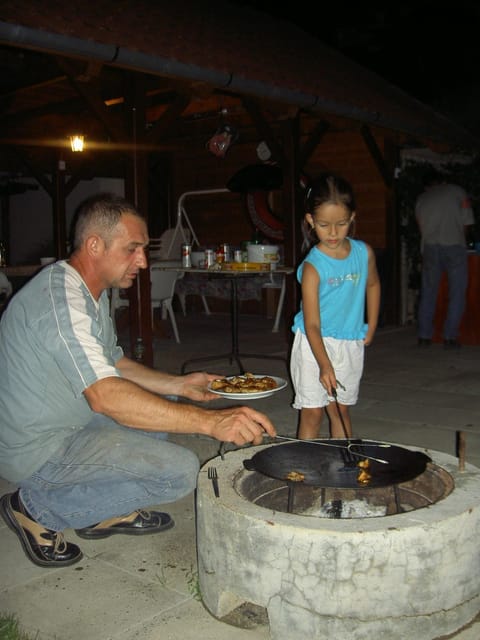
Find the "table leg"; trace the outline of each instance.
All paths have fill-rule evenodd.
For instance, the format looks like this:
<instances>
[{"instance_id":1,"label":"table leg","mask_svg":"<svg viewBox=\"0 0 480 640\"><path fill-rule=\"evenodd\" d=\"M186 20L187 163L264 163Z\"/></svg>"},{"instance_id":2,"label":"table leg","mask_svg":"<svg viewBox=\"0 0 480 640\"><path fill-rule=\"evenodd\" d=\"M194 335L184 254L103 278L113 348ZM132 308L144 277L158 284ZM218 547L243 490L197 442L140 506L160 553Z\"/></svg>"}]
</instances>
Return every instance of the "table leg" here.
<instances>
[{"instance_id":1,"label":"table leg","mask_svg":"<svg viewBox=\"0 0 480 640\"><path fill-rule=\"evenodd\" d=\"M241 374L244 372L243 366L239 358L238 349L238 294L236 278L231 278L231 296L230 307L231 329L231 349L230 353L202 357L188 360L184 362L181 369L181 373L184 374L186 368L189 364L213 361L228 359L230 364L232 364L234 360L237 364L238 368L238 373Z\"/></svg>"},{"instance_id":2,"label":"table leg","mask_svg":"<svg viewBox=\"0 0 480 640\"><path fill-rule=\"evenodd\" d=\"M188 360L184 362L181 368L181 373L184 375L186 368L189 364L214 361L228 359L231 365L235 361L239 369L238 373L243 374L245 370L240 359L258 359L281 360L287 362L286 358L282 356L255 354L249 354L239 353L238 334L238 297L237 280L235 276L230 279L231 285L231 352L229 353L212 356L207 356Z\"/></svg>"},{"instance_id":3,"label":"table leg","mask_svg":"<svg viewBox=\"0 0 480 640\"><path fill-rule=\"evenodd\" d=\"M238 339L238 296L237 283L235 278L232 278L232 311L231 315L232 335L232 356L237 362L241 368L242 374L246 370L242 367L240 359L260 359L281 360L286 363L286 358L282 356L277 356L265 354L248 354L239 352Z\"/></svg>"}]
</instances>

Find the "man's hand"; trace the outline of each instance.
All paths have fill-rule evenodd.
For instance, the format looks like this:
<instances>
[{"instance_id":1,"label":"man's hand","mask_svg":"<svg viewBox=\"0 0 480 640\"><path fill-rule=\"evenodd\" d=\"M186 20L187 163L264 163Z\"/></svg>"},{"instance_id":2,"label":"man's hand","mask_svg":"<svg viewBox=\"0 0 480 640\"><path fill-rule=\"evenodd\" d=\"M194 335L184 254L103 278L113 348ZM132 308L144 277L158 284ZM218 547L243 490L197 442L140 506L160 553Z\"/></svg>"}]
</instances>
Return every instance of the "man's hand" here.
<instances>
[{"instance_id":1,"label":"man's hand","mask_svg":"<svg viewBox=\"0 0 480 640\"><path fill-rule=\"evenodd\" d=\"M276 431L273 425L267 416L246 406L218 410L210 412L213 422L210 435L222 442L233 442L238 445L243 445L248 443L252 443L258 445L262 443L265 432L272 437L276 437Z\"/></svg>"},{"instance_id":2,"label":"man's hand","mask_svg":"<svg viewBox=\"0 0 480 640\"><path fill-rule=\"evenodd\" d=\"M208 389L208 384L212 381L221 377L220 375L210 374L203 372L192 372L194 373L187 374L179 378L179 388L178 395L194 401L209 401L218 399L219 395L211 393Z\"/></svg>"}]
</instances>

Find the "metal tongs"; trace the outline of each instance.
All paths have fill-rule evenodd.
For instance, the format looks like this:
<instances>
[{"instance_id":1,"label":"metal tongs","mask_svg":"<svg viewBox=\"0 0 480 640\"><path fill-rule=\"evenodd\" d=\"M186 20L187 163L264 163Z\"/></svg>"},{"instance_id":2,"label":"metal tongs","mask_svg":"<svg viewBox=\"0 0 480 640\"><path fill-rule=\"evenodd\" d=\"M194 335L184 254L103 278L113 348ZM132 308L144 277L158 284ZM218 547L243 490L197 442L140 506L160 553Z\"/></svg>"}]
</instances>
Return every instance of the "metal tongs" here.
<instances>
[{"instance_id":1,"label":"metal tongs","mask_svg":"<svg viewBox=\"0 0 480 640\"><path fill-rule=\"evenodd\" d=\"M352 450L352 447L374 447L389 448L392 446L387 443L376 443L352 442L347 434L345 424L338 405L336 389L332 388L332 394L336 403L339 416L345 437L345 445L329 443L311 439L302 439L291 437L278 435L273 438L264 433L264 439L279 440L294 442L315 444L321 446L337 448L341 449L344 454L344 459L345 463L352 462L351 456L368 459L383 464L389 464L389 461ZM223 461L225 457L226 442L222 442L218 453ZM336 380L337 384L344 390L347 390L340 381Z\"/></svg>"},{"instance_id":2,"label":"metal tongs","mask_svg":"<svg viewBox=\"0 0 480 640\"><path fill-rule=\"evenodd\" d=\"M352 466L356 465L355 457L355 452L352 452L350 448L351 443L347 431L345 424L339 405L338 401L336 388L332 387L331 393L334 398L338 415L342 426L343 433L347 443L347 445L342 452L343 460L346 466ZM345 387L337 378L336 383L345 391L347 391Z\"/></svg>"},{"instance_id":3,"label":"metal tongs","mask_svg":"<svg viewBox=\"0 0 480 640\"><path fill-rule=\"evenodd\" d=\"M339 407L336 388L332 388L331 391L335 401L337 410L347 444L345 450L344 460L346 464L356 464L352 456L358 456L384 464L388 464L388 461L352 451L351 446L368 446L361 443L353 443L348 436L345 424ZM338 380L336 380L337 384L346 392L346 387ZM380 446L378 445L369 445L372 446ZM388 445L379 445L382 446L390 446Z\"/></svg>"}]
</instances>

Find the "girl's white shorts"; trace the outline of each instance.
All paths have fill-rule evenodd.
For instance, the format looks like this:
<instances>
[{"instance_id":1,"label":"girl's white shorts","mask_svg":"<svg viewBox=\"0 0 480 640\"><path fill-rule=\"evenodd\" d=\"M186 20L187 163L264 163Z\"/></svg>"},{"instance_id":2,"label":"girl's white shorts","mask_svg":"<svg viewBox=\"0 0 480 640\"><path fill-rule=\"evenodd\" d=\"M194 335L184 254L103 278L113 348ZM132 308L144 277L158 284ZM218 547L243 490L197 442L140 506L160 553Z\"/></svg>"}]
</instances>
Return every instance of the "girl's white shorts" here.
<instances>
[{"instance_id":1,"label":"girl's white shorts","mask_svg":"<svg viewBox=\"0 0 480 640\"><path fill-rule=\"evenodd\" d=\"M295 394L292 406L296 409L325 407L335 399L328 395L320 380L320 370L307 338L301 331L297 329L292 348L290 362L290 371ZM322 339L335 372L336 379L344 386L345 390L337 383L337 399L340 404L347 405L353 405L357 402L360 382L363 371L365 346L363 340L341 340L327 337Z\"/></svg>"}]
</instances>

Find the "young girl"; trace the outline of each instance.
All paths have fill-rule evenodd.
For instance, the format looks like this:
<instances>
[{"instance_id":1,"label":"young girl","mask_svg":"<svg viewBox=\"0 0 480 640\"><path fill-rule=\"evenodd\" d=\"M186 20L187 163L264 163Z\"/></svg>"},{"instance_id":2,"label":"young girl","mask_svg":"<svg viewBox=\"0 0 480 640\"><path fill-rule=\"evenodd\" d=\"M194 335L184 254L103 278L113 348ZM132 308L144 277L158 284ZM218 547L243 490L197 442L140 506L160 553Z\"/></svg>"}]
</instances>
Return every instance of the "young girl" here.
<instances>
[{"instance_id":1,"label":"young girl","mask_svg":"<svg viewBox=\"0 0 480 640\"><path fill-rule=\"evenodd\" d=\"M298 433L300 439L318 438L325 407L330 423L330 435L334 438L351 437L352 432L348 406L356 403L363 369L364 346L371 344L377 325L380 302L380 285L374 254L370 246L347 235L355 220L355 207L353 189L343 178L330 174L321 174L311 185L306 194L305 234L307 247L316 242L298 268L297 277L301 284L302 300L300 311L296 314L292 328L295 336L292 348L290 367L295 396L293 407L301 410ZM367 325L365 321L365 299L367 304Z\"/></svg>"}]
</instances>

